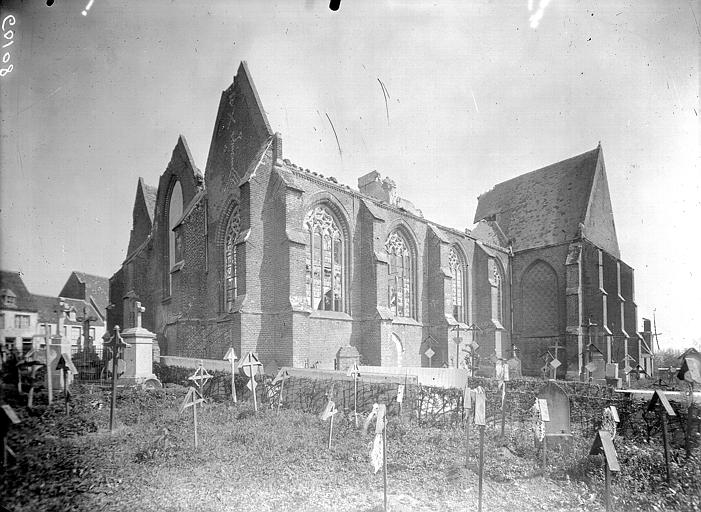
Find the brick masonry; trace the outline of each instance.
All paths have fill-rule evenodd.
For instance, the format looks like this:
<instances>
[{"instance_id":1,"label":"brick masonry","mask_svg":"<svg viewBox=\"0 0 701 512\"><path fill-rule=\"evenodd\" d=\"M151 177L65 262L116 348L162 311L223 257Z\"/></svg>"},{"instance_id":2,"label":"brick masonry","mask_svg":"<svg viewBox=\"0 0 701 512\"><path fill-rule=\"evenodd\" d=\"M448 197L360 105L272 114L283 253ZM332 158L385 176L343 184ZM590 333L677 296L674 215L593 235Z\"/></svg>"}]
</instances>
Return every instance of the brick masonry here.
<instances>
[{"instance_id":1,"label":"brick masonry","mask_svg":"<svg viewBox=\"0 0 701 512\"><path fill-rule=\"evenodd\" d=\"M526 373L539 371L538 352L558 337L566 348L562 374L576 367L581 333L562 334L582 316L598 317L603 303L593 262L599 256L595 246L582 240L581 270L582 285L570 307L568 300L568 244L526 250L511 256L504 236L493 230L484 236L433 224L405 202L362 193L282 159L282 138L271 130L245 64L241 65L232 85L222 93L204 179L193 161L184 138L179 138L170 161L159 182L150 220L147 187L139 182L134 209L134 223L127 258L111 279L109 325L126 321L124 311L134 299L145 305L144 326L156 333L162 355L221 358L231 345L238 353L255 352L264 364L333 368L338 350L349 345L357 347L363 364L429 366L425 353L429 343L435 352L431 365L454 364L466 354L453 340L457 327L464 341L473 338L465 330L472 325L484 366L480 372L490 374L489 355L510 357L512 340L521 346ZM343 303L341 311L318 311L307 306L306 260L310 237L302 223L308 211L320 205L327 209L342 233L344 250ZM412 290L411 318L396 318L390 308L388 289L389 258L384 246L390 235L398 230L410 246ZM234 210L240 214L240 234L236 242L238 285L234 307L227 312L224 297L224 247L226 227ZM464 317L461 324L452 315L452 279L447 261L450 248L459 253L464 265ZM621 264L621 294L627 301L610 301L608 318L621 318L622 303L625 322L636 322L632 296L632 269ZM171 192L176 181L182 186L184 216L170 233L168 214ZM169 262L169 239L173 235L182 240L183 264ZM613 287L610 260L605 259L605 289ZM604 223L607 238L611 239L611 224ZM584 314L569 311L584 305Z\"/></svg>"}]
</instances>

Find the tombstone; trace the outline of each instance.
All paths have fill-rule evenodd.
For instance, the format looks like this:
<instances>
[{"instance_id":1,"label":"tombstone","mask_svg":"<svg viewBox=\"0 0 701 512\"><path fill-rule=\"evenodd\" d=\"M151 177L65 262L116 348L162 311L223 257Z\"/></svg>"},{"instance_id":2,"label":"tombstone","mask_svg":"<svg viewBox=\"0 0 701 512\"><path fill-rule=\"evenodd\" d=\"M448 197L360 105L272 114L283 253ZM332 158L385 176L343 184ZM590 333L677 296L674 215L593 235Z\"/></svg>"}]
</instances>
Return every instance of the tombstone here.
<instances>
[{"instance_id":1,"label":"tombstone","mask_svg":"<svg viewBox=\"0 0 701 512\"><path fill-rule=\"evenodd\" d=\"M509 369L510 379L522 379L521 361L518 357L512 356L507 362Z\"/></svg>"},{"instance_id":2,"label":"tombstone","mask_svg":"<svg viewBox=\"0 0 701 512\"><path fill-rule=\"evenodd\" d=\"M617 363L607 363L606 366L605 371L605 375L607 379L618 379L619 377L619 367Z\"/></svg>"},{"instance_id":3,"label":"tombstone","mask_svg":"<svg viewBox=\"0 0 701 512\"><path fill-rule=\"evenodd\" d=\"M354 363L359 366L360 362L360 355L356 347L348 345L344 347L339 348L336 355L336 370L347 371L352 367Z\"/></svg>"},{"instance_id":4,"label":"tombstone","mask_svg":"<svg viewBox=\"0 0 701 512\"><path fill-rule=\"evenodd\" d=\"M125 382L131 384L147 385L149 387L161 387L159 381L153 373L153 347L156 336L155 334L142 327L142 314L145 310L139 301L133 301L132 305L135 322L135 326L125 330L120 335L129 346L124 348L124 354L125 368L124 372L120 377L120 382Z\"/></svg>"},{"instance_id":5,"label":"tombstone","mask_svg":"<svg viewBox=\"0 0 701 512\"><path fill-rule=\"evenodd\" d=\"M604 380L605 384L606 374L606 364L604 360L604 356L601 352L593 351L591 357L591 363L592 367L591 374L591 378L595 381Z\"/></svg>"},{"instance_id":6,"label":"tombstone","mask_svg":"<svg viewBox=\"0 0 701 512\"><path fill-rule=\"evenodd\" d=\"M572 434L570 422L570 404L568 396L562 388L556 383L551 381L546 383L538 394L538 399L545 399L547 402L550 421L546 422L546 429L545 436L552 439L556 442L554 443L549 440L549 445L552 446L560 441L568 440L572 438Z\"/></svg>"}]
</instances>

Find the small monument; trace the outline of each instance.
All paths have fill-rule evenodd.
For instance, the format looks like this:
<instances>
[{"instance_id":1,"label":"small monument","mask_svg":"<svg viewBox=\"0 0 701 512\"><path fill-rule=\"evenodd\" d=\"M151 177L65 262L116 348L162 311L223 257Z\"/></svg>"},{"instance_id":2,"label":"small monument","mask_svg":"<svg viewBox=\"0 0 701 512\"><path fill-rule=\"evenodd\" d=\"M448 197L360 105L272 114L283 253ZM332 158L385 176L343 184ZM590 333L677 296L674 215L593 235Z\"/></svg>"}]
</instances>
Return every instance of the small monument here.
<instances>
[{"instance_id":1,"label":"small monument","mask_svg":"<svg viewBox=\"0 0 701 512\"><path fill-rule=\"evenodd\" d=\"M132 384L139 384L148 387L161 387L161 384L153 373L153 346L156 335L142 327L142 314L145 310L139 301L133 301L132 305L135 324L121 333L122 337L128 346L124 348L124 353L125 369L124 374L120 376L120 381L126 381Z\"/></svg>"},{"instance_id":2,"label":"small monument","mask_svg":"<svg viewBox=\"0 0 701 512\"><path fill-rule=\"evenodd\" d=\"M538 394L538 398L546 400L550 419L546 424L545 436L552 438L570 439L572 435L570 421L570 404L568 396L560 386L556 382L548 381Z\"/></svg>"},{"instance_id":3,"label":"small monument","mask_svg":"<svg viewBox=\"0 0 701 512\"><path fill-rule=\"evenodd\" d=\"M356 347L348 345L344 347L339 348L336 355L336 370L347 371L355 365L353 364L360 365L360 355Z\"/></svg>"}]
</instances>

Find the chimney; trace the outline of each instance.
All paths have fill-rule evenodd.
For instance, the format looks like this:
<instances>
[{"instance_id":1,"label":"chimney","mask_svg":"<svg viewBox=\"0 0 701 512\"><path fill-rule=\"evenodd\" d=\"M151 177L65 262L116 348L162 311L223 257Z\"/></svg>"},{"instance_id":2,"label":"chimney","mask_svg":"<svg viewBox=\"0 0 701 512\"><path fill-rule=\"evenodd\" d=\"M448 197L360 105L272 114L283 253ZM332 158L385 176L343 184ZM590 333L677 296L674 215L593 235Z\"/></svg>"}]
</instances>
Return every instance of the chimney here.
<instances>
[{"instance_id":1,"label":"chimney","mask_svg":"<svg viewBox=\"0 0 701 512\"><path fill-rule=\"evenodd\" d=\"M396 183L390 178L381 179L381 175L376 171L371 172L358 178L358 188L360 192L382 202L395 205L397 200L396 191Z\"/></svg>"}]
</instances>

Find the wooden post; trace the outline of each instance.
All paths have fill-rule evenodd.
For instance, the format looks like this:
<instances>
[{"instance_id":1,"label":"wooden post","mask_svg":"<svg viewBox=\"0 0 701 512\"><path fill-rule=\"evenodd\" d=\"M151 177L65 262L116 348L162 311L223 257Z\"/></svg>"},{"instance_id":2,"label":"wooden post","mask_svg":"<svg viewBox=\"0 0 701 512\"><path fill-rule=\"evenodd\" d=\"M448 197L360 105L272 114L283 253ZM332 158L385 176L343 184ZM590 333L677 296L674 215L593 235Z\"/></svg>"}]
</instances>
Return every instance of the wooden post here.
<instances>
[{"instance_id":1,"label":"wooden post","mask_svg":"<svg viewBox=\"0 0 701 512\"><path fill-rule=\"evenodd\" d=\"M50 339L51 341L50 330L50 324L46 323L45 326L45 339L46 361L46 376L47 382L48 404L51 405L53 398L53 392L51 370L51 363L50 359L51 355L51 346Z\"/></svg>"},{"instance_id":2,"label":"wooden post","mask_svg":"<svg viewBox=\"0 0 701 512\"><path fill-rule=\"evenodd\" d=\"M505 405L506 407L505 397L506 391L507 381L503 381L503 385L504 387L503 391L504 397L502 401L501 414L501 437L502 441L504 440L505 432Z\"/></svg>"},{"instance_id":3,"label":"wooden post","mask_svg":"<svg viewBox=\"0 0 701 512\"><path fill-rule=\"evenodd\" d=\"M542 446L542 466L543 472L545 472L547 460L547 434L543 437Z\"/></svg>"},{"instance_id":4,"label":"wooden post","mask_svg":"<svg viewBox=\"0 0 701 512\"><path fill-rule=\"evenodd\" d=\"M284 378L281 382L281 385L279 397L278 401L277 414L279 414L283 396L284 384L284 380L285 382Z\"/></svg>"},{"instance_id":5,"label":"wooden post","mask_svg":"<svg viewBox=\"0 0 701 512\"><path fill-rule=\"evenodd\" d=\"M668 484L671 480L670 468L669 455L668 432L667 421L667 413L663 408L661 412L662 434L663 438L664 452L666 471L666 477Z\"/></svg>"},{"instance_id":6,"label":"wooden post","mask_svg":"<svg viewBox=\"0 0 701 512\"><path fill-rule=\"evenodd\" d=\"M388 510L387 482L387 457L386 453L387 447L387 443L386 428L387 422L385 418L384 422L382 435L383 437L383 474L384 496L384 511L387 512Z\"/></svg>"},{"instance_id":7,"label":"wooden post","mask_svg":"<svg viewBox=\"0 0 701 512\"><path fill-rule=\"evenodd\" d=\"M485 426L480 424L480 445L479 468L478 498L478 512L482 512L483 479L484 457L484 434Z\"/></svg>"},{"instance_id":8,"label":"wooden post","mask_svg":"<svg viewBox=\"0 0 701 512\"><path fill-rule=\"evenodd\" d=\"M606 512L611 512L610 487L610 483L611 477L609 465L606 459L604 464L605 482L605 496Z\"/></svg>"},{"instance_id":9,"label":"wooden post","mask_svg":"<svg viewBox=\"0 0 701 512\"><path fill-rule=\"evenodd\" d=\"M358 426L357 403L357 383L358 377L357 373L354 373L354 413L355 427L357 430Z\"/></svg>"},{"instance_id":10,"label":"wooden post","mask_svg":"<svg viewBox=\"0 0 701 512\"><path fill-rule=\"evenodd\" d=\"M329 451L331 449L331 445L333 428L333 423L335 414L330 416L329 429L328 447Z\"/></svg>"},{"instance_id":11,"label":"wooden post","mask_svg":"<svg viewBox=\"0 0 701 512\"><path fill-rule=\"evenodd\" d=\"M67 376L68 370L64 368L63 373L63 388L64 394L65 406L66 416L70 415L70 410L68 393L67 386Z\"/></svg>"},{"instance_id":12,"label":"wooden post","mask_svg":"<svg viewBox=\"0 0 701 512\"><path fill-rule=\"evenodd\" d=\"M197 403L194 403L192 407L193 411L194 433L194 444L196 450L198 446L197 415Z\"/></svg>"}]
</instances>

